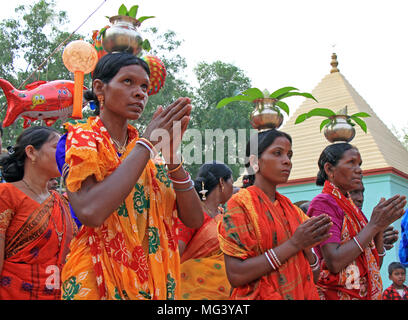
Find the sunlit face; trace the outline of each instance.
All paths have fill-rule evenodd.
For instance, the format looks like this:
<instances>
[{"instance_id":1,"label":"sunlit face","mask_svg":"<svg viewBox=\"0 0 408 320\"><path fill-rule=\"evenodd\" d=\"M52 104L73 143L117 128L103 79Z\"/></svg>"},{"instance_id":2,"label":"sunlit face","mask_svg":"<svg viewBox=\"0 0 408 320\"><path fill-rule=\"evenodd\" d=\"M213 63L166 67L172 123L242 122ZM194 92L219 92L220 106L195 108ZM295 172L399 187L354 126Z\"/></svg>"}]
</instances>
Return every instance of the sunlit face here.
<instances>
[{"instance_id":1,"label":"sunlit face","mask_svg":"<svg viewBox=\"0 0 408 320\"><path fill-rule=\"evenodd\" d=\"M362 172L361 167L362 162L360 154L358 150L353 148L346 151L335 167L329 164L325 164L326 172L329 178L329 181L339 188L342 193L345 194L350 191L357 189L361 187L362 176Z\"/></svg>"},{"instance_id":2,"label":"sunlit face","mask_svg":"<svg viewBox=\"0 0 408 320\"><path fill-rule=\"evenodd\" d=\"M101 109L101 114L105 112L110 112L127 119L134 120L139 119L146 105L148 98L149 76L141 65L129 65L121 68L117 74L113 77L109 83L105 84L103 89L104 93L104 108Z\"/></svg>"},{"instance_id":3,"label":"sunlit face","mask_svg":"<svg viewBox=\"0 0 408 320\"><path fill-rule=\"evenodd\" d=\"M292 165L291 159L293 155L292 146L290 141L285 137L277 137L274 141L269 147L265 149L258 160L259 171L258 171L257 175L262 174L263 178L276 185L287 182L291 171Z\"/></svg>"}]
</instances>

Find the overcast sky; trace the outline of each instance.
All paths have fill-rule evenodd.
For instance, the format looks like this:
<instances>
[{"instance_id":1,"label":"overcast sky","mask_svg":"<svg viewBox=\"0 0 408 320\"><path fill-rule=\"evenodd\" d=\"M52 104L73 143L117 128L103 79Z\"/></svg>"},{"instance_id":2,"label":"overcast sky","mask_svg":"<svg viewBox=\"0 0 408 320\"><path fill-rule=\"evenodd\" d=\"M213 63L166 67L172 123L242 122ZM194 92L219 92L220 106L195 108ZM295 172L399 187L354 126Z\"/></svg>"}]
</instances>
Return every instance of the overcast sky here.
<instances>
[{"instance_id":1,"label":"overcast sky","mask_svg":"<svg viewBox=\"0 0 408 320\"><path fill-rule=\"evenodd\" d=\"M138 15L153 15L157 18L144 22L144 27L157 26L161 31L171 29L184 41L179 52L187 61L190 72L199 61L211 62L218 60L235 65L242 69L252 81L253 86L271 91L289 84L309 93L330 70L331 52L336 51L338 58L340 71L388 127L408 128L407 74L408 70L408 35L407 0L344 0L340 1L328 0L253 0L249 1L237 0L105 0L56 0L58 9L67 11L71 23L66 30L72 32L102 3L101 7L81 28L78 32L86 35L108 24L107 16L115 15L122 2L129 8L136 3L140 6ZM33 0L17 0L13 1L2 1L0 15L1 19L13 16L16 5L31 3ZM287 100L292 114L304 99L294 97Z\"/></svg>"}]
</instances>

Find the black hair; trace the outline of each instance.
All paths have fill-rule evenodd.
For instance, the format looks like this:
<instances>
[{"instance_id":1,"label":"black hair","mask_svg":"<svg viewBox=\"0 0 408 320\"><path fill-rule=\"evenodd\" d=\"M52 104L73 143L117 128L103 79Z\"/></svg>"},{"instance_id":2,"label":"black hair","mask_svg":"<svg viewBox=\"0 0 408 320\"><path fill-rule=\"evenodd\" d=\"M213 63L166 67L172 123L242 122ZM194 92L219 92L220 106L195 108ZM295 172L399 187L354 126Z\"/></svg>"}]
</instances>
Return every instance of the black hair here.
<instances>
[{"instance_id":1,"label":"black hair","mask_svg":"<svg viewBox=\"0 0 408 320\"><path fill-rule=\"evenodd\" d=\"M24 176L24 165L26 157L25 149L28 145L32 145L36 150L40 150L44 143L45 143L49 140L52 133L58 133L58 131L51 127L36 126L32 126L21 133L17 139L14 147L8 146L8 153L1 156L0 159L0 165L2 176L7 182L13 182L21 180Z\"/></svg>"},{"instance_id":2,"label":"black hair","mask_svg":"<svg viewBox=\"0 0 408 320\"><path fill-rule=\"evenodd\" d=\"M289 140L292 145L292 139L290 135L282 131L274 129L263 131L256 133L250 137L250 139L246 147L246 153L245 166L248 172L248 174L243 177L243 186L245 188L250 186L254 184L255 180L255 173L248 170L250 168L250 164L249 159L251 155L256 155L259 159L263 152L271 145L272 145L276 138L283 137ZM245 184L244 182L245 178Z\"/></svg>"},{"instance_id":3,"label":"black hair","mask_svg":"<svg viewBox=\"0 0 408 320\"><path fill-rule=\"evenodd\" d=\"M3 128L2 124L4 123L0 122L0 138L4 137L3 136Z\"/></svg>"},{"instance_id":4,"label":"black hair","mask_svg":"<svg viewBox=\"0 0 408 320\"><path fill-rule=\"evenodd\" d=\"M335 143L326 147L322 152L319 158L318 163L319 171L317 175L316 181L316 185L323 186L328 177L325 171L324 167L326 163L330 163L331 165L336 166L338 162L343 156L345 152L351 149L357 149L356 147L348 143Z\"/></svg>"},{"instance_id":5,"label":"black hair","mask_svg":"<svg viewBox=\"0 0 408 320\"><path fill-rule=\"evenodd\" d=\"M126 66L133 65L140 65L146 72L150 77L150 70L148 64L142 59L132 54L121 52L116 52L107 54L100 59L97 64L93 72L92 78L92 82L96 79L100 80L104 83L108 83L114 78L121 68ZM84 94L84 98L89 101L93 101L95 105L95 115L99 115L100 109L99 102L95 94L93 90L87 90Z\"/></svg>"},{"instance_id":6,"label":"black hair","mask_svg":"<svg viewBox=\"0 0 408 320\"><path fill-rule=\"evenodd\" d=\"M389 275L392 275L393 271L397 270L398 269L402 269L406 270L406 268L399 262L393 262L391 263L390 263L388 267L388 271Z\"/></svg>"},{"instance_id":7,"label":"black hair","mask_svg":"<svg viewBox=\"0 0 408 320\"><path fill-rule=\"evenodd\" d=\"M225 181L229 180L232 176L232 170L225 164L221 162L213 161L205 163L200 167L196 178L194 181L195 188L201 200L203 198L203 194L199 192L203 189L203 184L206 191L207 189L206 197L212 192L219 183L220 178Z\"/></svg>"}]
</instances>

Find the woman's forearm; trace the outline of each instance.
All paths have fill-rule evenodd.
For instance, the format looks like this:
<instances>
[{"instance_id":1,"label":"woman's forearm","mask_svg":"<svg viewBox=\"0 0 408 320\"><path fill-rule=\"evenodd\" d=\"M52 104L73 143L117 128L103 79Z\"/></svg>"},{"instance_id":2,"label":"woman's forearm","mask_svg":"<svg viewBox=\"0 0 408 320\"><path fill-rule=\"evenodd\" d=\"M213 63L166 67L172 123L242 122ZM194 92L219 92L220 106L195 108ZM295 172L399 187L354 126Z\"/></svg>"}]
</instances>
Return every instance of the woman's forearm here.
<instances>
[{"instance_id":1,"label":"woman's forearm","mask_svg":"<svg viewBox=\"0 0 408 320\"><path fill-rule=\"evenodd\" d=\"M362 254L361 250L367 247L374 237L378 232L376 228L369 224L356 235L356 239L352 239L340 245L339 243L328 243L322 246L322 254L325 261L329 270L334 273L338 273L342 270L349 264Z\"/></svg>"},{"instance_id":2,"label":"woman's forearm","mask_svg":"<svg viewBox=\"0 0 408 320\"><path fill-rule=\"evenodd\" d=\"M150 157L149 151L143 146L137 144L128 156L112 174L106 177L103 181L97 182L93 176L87 178L81 185L81 189L76 192L67 192L71 206L80 221L85 225L93 227L98 227L121 205L134 187L142 173Z\"/></svg>"},{"instance_id":3,"label":"woman's forearm","mask_svg":"<svg viewBox=\"0 0 408 320\"><path fill-rule=\"evenodd\" d=\"M230 282L233 287L238 287L249 283L269 273L274 271L265 254L263 254L258 256L249 258L243 260L225 255L227 275ZM273 249L278 260L282 264L297 253L302 249L296 248L290 239Z\"/></svg>"},{"instance_id":4,"label":"woman's forearm","mask_svg":"<svg viewBox=\"0 0 408 320\"><path fill-rule=\"evenodd\" d=\"M383 235L383 231L381 231L377 233L377 234L374 238L374 242L378 253L379 255L379 267L381 267L383 262L383 254L385 254L384 241Z\"/></svg>"}]
</instances>

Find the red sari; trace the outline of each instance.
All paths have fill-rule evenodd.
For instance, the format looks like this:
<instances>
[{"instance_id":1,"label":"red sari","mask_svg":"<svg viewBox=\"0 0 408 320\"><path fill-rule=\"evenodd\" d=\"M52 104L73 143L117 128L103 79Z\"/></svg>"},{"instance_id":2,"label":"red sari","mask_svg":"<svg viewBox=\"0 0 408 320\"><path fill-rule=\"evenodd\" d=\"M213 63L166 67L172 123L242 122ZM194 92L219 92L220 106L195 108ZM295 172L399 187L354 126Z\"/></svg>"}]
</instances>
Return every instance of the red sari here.
<instances>
[{"instance_id":1,"label":"red sari","mask_svg":"<svg viewBox=\"0 0 408 320\"><path fill-rule=\"evenodd\" d=\"M60 273L69 249L69 244L77 228L70 215L67 200L52 190L50 196L41 204L33 200L11 183L2 183L0 187L0 236L4 242L4 261L0 276L0 300L35 300L39 299L50 300L59 299L61 294L61 282Z\"/></svg>"},{"instance_id":2,"label":"red sari","mask_svg":"<svg viewBox=\"0 0 408 320\"><path fill-rule=\"evenodd\" d=\"M317 287L322 300L381 300L382 288L382 283L380 273L379 256L373 240L365 249L363 253L341 271L336 274L330 272L324 260L322 263L320 276ZM351 199L346 197L330 182L326 181L322 192L330 195L335 199L337 204L344 212L344 218L341 233L341 244L351 240L366 226L368 221L362 213L354 204Z\"/></svg>"},{"instance_id":3,"label":"red sari","mask_svg":"<svg viewBox=\"0 0 408 320\"><path fill-rule=\"evenodd\" d=\"M219 225L219 237L221 250L226 254L243 260L263 254L266 250L278 246L289 239L294 233L298 226L308 218L300 209L293 205L288 198L276 192L276 201L272 203L266 194L259 188L254 185L245 189L241 189L238 193L234 194L227 204L227 211L224 215L223 221ZM316 287L313 281L313 275L308 261L301 250L283 263L280 268L245 285L233 289L231 298L241 300L318 300L319 298Z\"/></svg>"}]
</instances>

